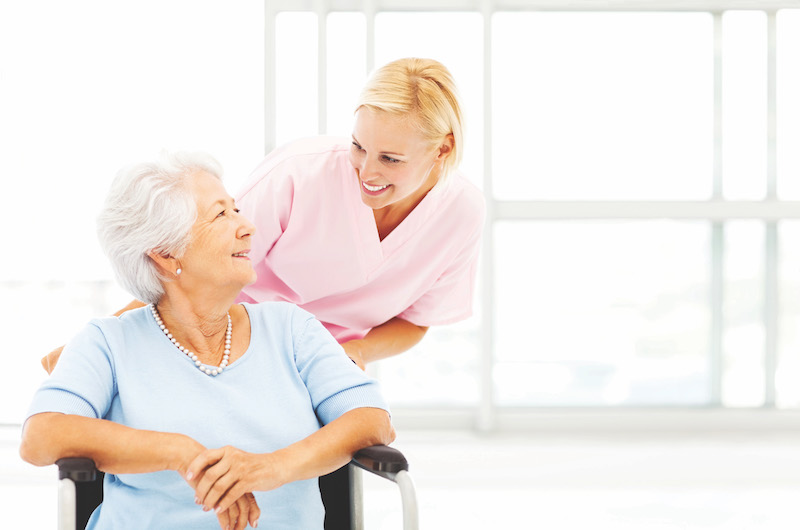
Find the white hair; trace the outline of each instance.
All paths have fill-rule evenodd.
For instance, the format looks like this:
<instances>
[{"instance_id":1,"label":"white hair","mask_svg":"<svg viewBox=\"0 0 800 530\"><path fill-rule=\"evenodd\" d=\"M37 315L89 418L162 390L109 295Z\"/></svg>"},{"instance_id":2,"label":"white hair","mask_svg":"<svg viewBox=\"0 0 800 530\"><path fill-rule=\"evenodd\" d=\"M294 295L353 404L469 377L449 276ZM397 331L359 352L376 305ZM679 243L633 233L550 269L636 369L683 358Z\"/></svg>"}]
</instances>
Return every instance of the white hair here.
<instances>
[{"instance_id":1,"label":"white hair","mask_svg":"<svg viewBox=\"0 0 800 530\"><path fill-rule=\"evenodd\" d=\"M149 253L180 258L189 244L191 229L197 217L196 204L189 187L189 175L200 169L221 180L222 166L209 154L184 152L170 153L164 150L156 161L136 164L125 167L117 173L97 221L97 232L101 247L108 258L119 284L136 298L146 303L157 303L164 293L163 282L168 280L161 275L155 262L149 257Z\"/></svg>"}]
</instances>

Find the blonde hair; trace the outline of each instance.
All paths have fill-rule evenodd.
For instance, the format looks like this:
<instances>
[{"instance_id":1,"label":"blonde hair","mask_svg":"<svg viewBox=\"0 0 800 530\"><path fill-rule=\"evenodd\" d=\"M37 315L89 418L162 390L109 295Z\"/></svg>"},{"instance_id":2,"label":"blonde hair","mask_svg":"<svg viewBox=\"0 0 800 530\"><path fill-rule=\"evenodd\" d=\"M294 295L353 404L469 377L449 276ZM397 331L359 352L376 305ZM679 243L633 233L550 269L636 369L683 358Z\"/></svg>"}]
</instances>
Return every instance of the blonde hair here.
<instances>
[{"instance_id":1,"label":"blonde hair","mask_svg":"<svg viewBox=\"0 0 800 530\"><path fill-rule=\"evenodd\" d=\"M440 179L444 178L460 164L463 150L463 117L456 87L452 76L446 67L437 61L431 59L415 58L403 58L389 63L374 72L362 90L356 106L356 110L363 107L375 111L380 111L408 120L433 144L440 144L448 134L452 134L454 141L453 149L444 160Z\"/></svg>"}]
</instances>

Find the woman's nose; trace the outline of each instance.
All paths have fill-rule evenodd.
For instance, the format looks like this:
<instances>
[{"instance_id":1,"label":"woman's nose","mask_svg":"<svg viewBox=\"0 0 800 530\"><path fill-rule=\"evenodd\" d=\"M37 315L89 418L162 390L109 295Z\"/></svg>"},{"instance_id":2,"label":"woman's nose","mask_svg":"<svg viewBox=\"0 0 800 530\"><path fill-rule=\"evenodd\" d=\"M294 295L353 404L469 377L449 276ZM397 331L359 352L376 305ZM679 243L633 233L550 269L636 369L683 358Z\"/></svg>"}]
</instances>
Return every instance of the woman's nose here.
<instances>
[{"instance_id":1,"label":"woman's nose","mask_svg":"<svg viewBox=\"0 0 800 530\"><path fill-rule=\"evenodd\" d=\"M242 238L253 235L257 228L243 215L239 213L240 220L241 222L238 230L237 231L237 237Z\"/></svg>"},{"instance_id":2,"label":"woman's nose","mask_svg":"<svg viewBox=\"0 0 800 530\"><path fill-rule=\"evenodd\" d=\"M369 157L364 157L361 162L360 172L362 180L366 180L373 176L377 173L375 163L367 158Z\"/></svg>"}]
</instances>

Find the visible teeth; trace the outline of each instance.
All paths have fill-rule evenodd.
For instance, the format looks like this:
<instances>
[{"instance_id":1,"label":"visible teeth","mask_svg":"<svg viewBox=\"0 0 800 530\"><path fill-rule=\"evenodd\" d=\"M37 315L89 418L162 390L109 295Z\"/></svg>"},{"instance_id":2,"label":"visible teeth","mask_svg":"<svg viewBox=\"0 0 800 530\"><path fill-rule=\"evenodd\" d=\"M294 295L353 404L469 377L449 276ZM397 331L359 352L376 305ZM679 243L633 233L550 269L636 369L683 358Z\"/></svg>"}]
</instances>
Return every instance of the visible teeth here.
<instances>
[{"instance_id":1,"label":"visible teeth","mask_svg":"<svg viewBox=\"0 0 800 530\"><path fill-rule=\"evenodd\" d=\"M241 252L239 253L233 254L233 256L238 257L245 257L247 256L247 252Z\"/></svg>"},{"instance_id":2,"label":"visible teeth","mask_svg":"<svg viewBox=\"0 0 800 530\"><path fill-rule=\"evenodd\" d=\"M377 186L372 186L362 182L363 185L368 191L375 192L385 189L389 185Z\"/></svg>"}]
</instances>

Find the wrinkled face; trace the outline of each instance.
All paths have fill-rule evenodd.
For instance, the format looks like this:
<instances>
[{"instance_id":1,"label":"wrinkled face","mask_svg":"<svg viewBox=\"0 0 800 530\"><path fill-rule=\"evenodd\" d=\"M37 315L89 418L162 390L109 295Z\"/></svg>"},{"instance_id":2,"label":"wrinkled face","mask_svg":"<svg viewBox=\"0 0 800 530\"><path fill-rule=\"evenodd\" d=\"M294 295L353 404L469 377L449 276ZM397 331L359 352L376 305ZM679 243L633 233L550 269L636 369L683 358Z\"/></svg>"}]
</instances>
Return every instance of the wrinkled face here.
<instances>
[{"instance_id":1,"label":"wrinkled face","mask_svg":"<svg viewBox=\"0 0 800 530\"><path fill-rule=\"evenodd\" d=\"M441 165L436 163L441 151L408 122L383 112L370 110L362 107L356 113L349 160L357 172L363 204L377 210L391 205L397 206L414 205L438 182Z\"/></svg>"},{"instance_id":2,"label":"wrinkled face","mask_svg":"<svg viewBox=\"0 0 800 530\"><path fill-rule=\"evenodd\" d=\"M197 218L191 230L191 240L185 254L179 259L182 269L181 282L197 282L196 285L217 288L229 287L239 289L256 281L256 274L247 255L251 247L251 237L256 228L236 209L234 201L226 191L220 180L203 171L196 171L192 174L191 189L197 208Z\"/></svg>"}]
</instances>

